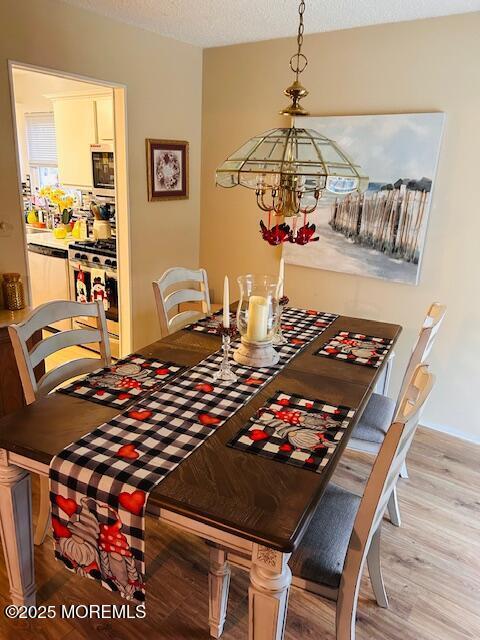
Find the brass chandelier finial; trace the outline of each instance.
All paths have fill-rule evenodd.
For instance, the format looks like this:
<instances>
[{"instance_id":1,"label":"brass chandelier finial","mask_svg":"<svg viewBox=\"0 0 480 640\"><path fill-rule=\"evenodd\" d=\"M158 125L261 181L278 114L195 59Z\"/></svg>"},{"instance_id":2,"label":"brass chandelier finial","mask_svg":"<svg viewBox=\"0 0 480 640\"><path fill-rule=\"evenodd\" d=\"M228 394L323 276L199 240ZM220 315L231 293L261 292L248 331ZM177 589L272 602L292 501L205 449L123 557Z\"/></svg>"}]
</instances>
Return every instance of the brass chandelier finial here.
<instances>
[{"instance_id":1,"label":"brass chandelier finial","mask_svg":"<svg viewBox=\"0 0 480 640\"><path fill-rule=\"evenodd\" d=\"M297 53L292 56L290 60L290 68L295 74L295 79L293 83L284 90L284 94L292 100L291 104L281 111L280 114L289 116L308 115L310 114L304 107L300 105L299 101L308 95L308 90L299 82L299 76L305 69L308 63L308 59L301 51L303 43L304 24L303 17L305 10L305 1L301 0L298 8L299 18L299 24L297 36Z\"/></svg>"}]
</instances>

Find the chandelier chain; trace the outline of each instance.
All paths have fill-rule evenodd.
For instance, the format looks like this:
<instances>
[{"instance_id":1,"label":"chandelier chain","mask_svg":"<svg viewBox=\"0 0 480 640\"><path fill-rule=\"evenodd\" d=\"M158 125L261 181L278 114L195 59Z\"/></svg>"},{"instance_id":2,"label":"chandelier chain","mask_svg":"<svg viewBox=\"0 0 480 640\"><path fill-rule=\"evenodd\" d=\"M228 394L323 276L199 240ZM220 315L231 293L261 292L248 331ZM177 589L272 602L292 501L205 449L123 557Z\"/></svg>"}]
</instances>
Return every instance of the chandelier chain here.
<instances>
[{"instance_id":1,"label":"chandelier chain","mask_svg":"<svg viewBox=\"0 0 480 640\"><path fill-rule=\"evenodd\" d=\"M298 12L299 14L299 23L297 35L297 53L292 56L290 60L290 67L296 75L296 80L298 80L299 74L303 72L308 63L306 56L301 51L304 38L304 20L303 18L305 10L305 0L300 1Z\"/></svg>"}]
</instances>

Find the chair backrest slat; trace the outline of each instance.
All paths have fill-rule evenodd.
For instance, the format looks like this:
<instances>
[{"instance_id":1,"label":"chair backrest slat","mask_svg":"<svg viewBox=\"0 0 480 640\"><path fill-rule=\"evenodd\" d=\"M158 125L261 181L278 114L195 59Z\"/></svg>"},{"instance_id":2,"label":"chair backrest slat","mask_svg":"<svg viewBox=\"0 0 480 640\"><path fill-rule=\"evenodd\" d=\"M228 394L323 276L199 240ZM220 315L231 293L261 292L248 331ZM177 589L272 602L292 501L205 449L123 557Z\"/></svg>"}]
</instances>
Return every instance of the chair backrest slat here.
<instances>
[{"instance_id":1,"label":"chair backrest slat","mask_svg":"<svg viewBox=\"0 0 480 640\"><path fill-rule=\"evenodd\" d=\"M428 365L420 364L415 369L400 404L395 421L389 428L374 464L357 513L346 556L339 589L337 611L342 607L349 609L349 615L337 617L337 624L350 624L355 620L355 616L350 614L356 605L363 568L372 538L381 522L387 504L402 465L414 436L423 407L431 391L434 381L434 376L428 372ZM345 629L337 628L337 637L350 637Z\"/></svg>"},{"instance_id":2,"label":"chair backrest slat","mask_svg":"<svg viewBox=\"0 0 480 640\"><path fill-rule=\"evenodd\" d=\"M47 393L60 384L75 376L81 375L110 364L111 359L105 312L101 301L85 304L69 301L52 301L34 309L22 323L9 326L9 332L27 405L34 402L36 398ZM37 382L34 370L45 358L64 348L72 346L80 346L94 343L99 343L100 358L93 357L75 359L47 373ZM36 332L58 321L76 317L89 317L96 318L96 328L61 331L41 340L30 351L27 342Z\"/></svg>"},{"instance_id":3,"label":"chair backrest slat","mask_svg":"<svg viewBox=\"0 0 480 640\"><path fill-rule=\"evenodd\" d=\"M67 347L76 346L80 346L95 343L99 343L102 339L102 333L97 329L80 329L76 330L69 330L58 332L36 344L34 348L30 351L30 359L32 367L34 368L47 357L51 355L57 351Z\"/></svg>"},{"instance_id":4,"label":"chair backrest slat","mask_svg":"<svg viewBox=\"0 0 480 640\"><path fill-rule=\"evenodd\" d=\"M57 387L65 381L77 376L93 372L104 365L100 364L100 359L87 357L73 360L65 363L48 372L38 381L36 397L41 397L46 395L53 389Z\"/></svg>"},{"instance_id":5,"label":"chair backrest slat","mask_svg":"<svg viewBox=\"0 0 480 640\"><path fill-rule=\"evenodd\" d=\"M446 311L446 306L438 303L433 303L429 308L407 366L404 375L398 397L396 411L398 410L401 401L411 379L414 371L418 365L426 361L435 341L438 331L444 319Z\"/></svg>"},{"instance_id":6,"label":"chair backrest slat","mask_svg":"<svg viewBox=\"0 0 480 640\"><path fill-rule=\"evenodd\" d=\"M205 269L192 270L181 267L174 267L169 269L157 280L152 283L154 291L162 337L165 336L202 317L211 313L211 309L207 275ZM201 311L197 310L179 311L179 304L190 303L200 303ZM177 313L171 313L173 308Z\"/></svg>"}]
</instances>

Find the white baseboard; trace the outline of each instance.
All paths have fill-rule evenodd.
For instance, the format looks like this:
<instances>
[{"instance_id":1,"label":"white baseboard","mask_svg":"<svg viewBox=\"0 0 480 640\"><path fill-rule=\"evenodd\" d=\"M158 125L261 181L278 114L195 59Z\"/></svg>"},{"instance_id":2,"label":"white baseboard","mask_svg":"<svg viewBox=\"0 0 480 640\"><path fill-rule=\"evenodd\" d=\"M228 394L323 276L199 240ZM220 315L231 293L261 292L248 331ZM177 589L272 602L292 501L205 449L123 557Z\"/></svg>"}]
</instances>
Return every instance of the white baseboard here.
<instances>
[{"instance_id":1,"label":"white baseboard","mask_svg":"<svg viewBox=\"0 0 480 640\"><path fill-rule=\"evenodd\" d=\"M468 433L463 432L459 430L446 425L441 425L429 422L422 421L421 426L437 431L460 438L461 439L477 444L480 444L480 433L479 435Z\"/></svg>"}]
</instances>

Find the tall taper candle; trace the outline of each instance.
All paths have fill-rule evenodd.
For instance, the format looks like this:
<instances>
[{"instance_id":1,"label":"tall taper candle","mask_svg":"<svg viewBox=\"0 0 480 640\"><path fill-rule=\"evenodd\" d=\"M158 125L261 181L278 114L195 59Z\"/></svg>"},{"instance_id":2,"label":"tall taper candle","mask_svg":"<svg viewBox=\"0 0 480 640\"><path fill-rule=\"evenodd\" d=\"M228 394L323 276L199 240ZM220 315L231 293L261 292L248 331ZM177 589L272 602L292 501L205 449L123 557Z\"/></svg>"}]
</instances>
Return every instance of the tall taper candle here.
<instances>
[{"instance_id":1,"label":"tall taper candle","mask_svg":"<svg viewBox=\"0 0 480 640\"><path fill-rule=\"evenodd\" d=\"M230 326L229 293L229 281L227 276L225 276L224 281L223 304L223 324L224 328L229 328Z\"/></svg>"},{"instance_id":2,"label":"tall taper candle","mask_svg":"<svg viewBox=\"0 0 480 640\"><path fill-rule=\"evenodd\" d=\"M279 280L280 284L279 291L278 296L279 294L279 298L282 298L284 294L284 277L285 271L284 258L282 257L280 261L279 274Z\"/></svg>"}]
</instances>

